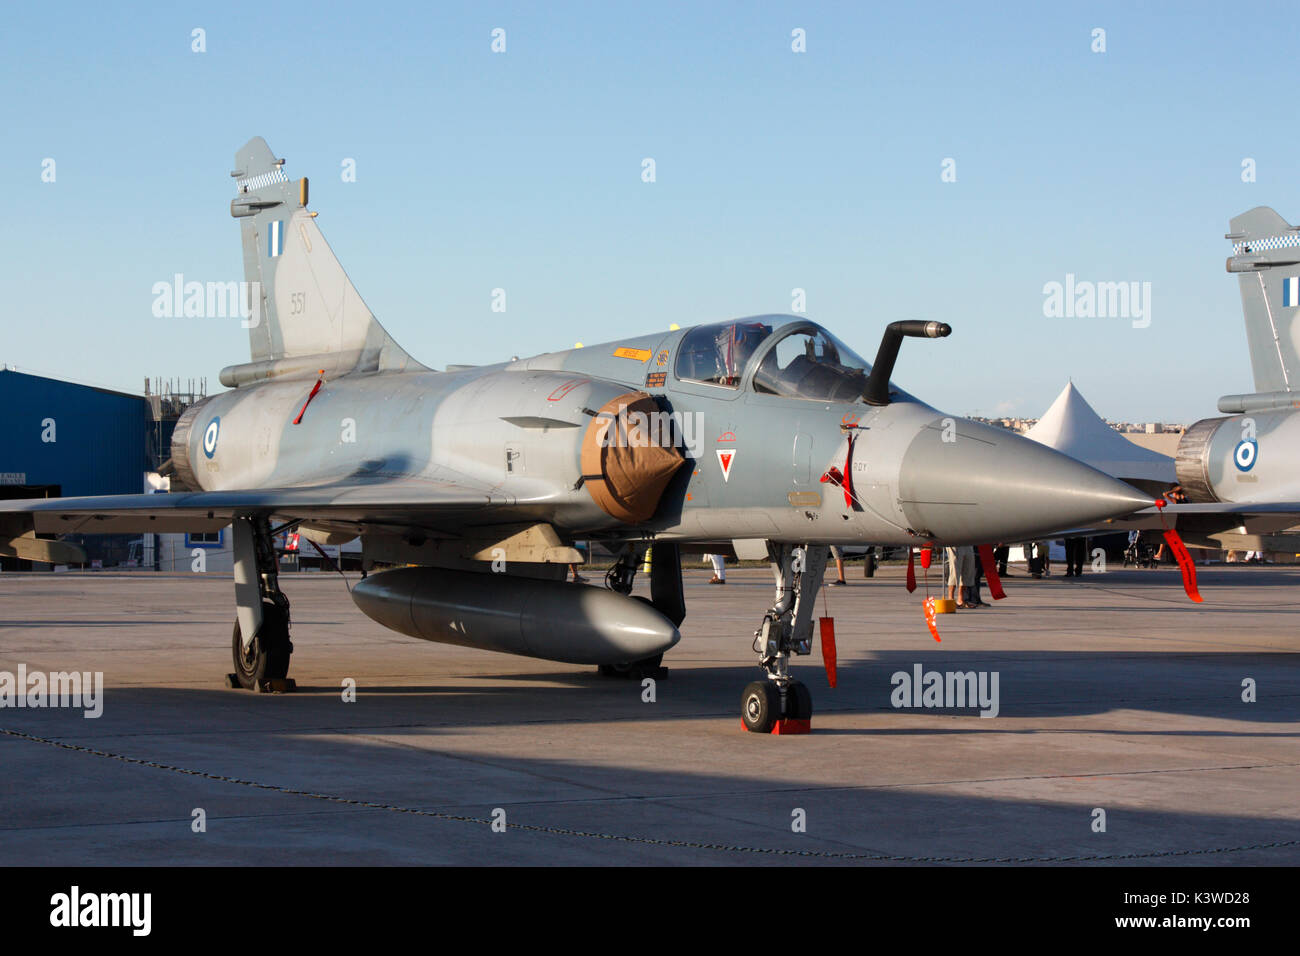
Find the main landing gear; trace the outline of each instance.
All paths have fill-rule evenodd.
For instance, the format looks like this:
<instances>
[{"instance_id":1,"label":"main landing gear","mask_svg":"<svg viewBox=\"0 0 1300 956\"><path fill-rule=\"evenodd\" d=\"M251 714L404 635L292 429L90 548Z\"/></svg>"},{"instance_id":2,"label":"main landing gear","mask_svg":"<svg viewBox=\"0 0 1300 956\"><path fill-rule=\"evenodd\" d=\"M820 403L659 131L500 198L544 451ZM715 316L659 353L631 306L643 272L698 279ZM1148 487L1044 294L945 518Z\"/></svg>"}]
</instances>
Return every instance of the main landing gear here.
<instances>
[{"instance_id":1,"label":"main landing gear","mask_svg":"<svg viewBox=\"0 0 1300 956\"><path fill-rule=\"evenodd\" d=\"M264 517L235 518L232 527L237 614L232 636L232 653L234 672L227 676L227 685L258 691L281 691L293 689L293 681L287 678L293 646L290 640L290 608L288 599L278 587L278 563L268 519Z\"/></svg>"},{"instance_id":2,"label":"main landing gear","mask_svg":"<svg viewBox=\"0 0 1300 956\"><path fill-rule=\"evenodd\" d=\"M829 551L825 546L797 546L769 543L768 550L776 587L775 600L755 633L754 648L760 655L760 665L766 673L765 678L749 683L742 693L742 724L746 730L757 733L807 733L811 731L812 701L809 688L789 675L790 656L811 654L813 604L822 584Z\"/></svg>"}]
</instances>

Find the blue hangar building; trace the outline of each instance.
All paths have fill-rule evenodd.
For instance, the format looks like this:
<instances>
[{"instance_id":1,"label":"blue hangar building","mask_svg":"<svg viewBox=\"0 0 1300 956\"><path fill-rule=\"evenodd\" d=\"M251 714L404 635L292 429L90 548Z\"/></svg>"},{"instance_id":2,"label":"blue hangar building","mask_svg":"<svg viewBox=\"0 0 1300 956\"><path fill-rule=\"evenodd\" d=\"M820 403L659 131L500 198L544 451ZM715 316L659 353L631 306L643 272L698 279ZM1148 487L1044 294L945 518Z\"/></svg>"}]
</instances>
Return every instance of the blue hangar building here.
<instances>
[{"instance_id":1,"label":"blue hangar building","mask_svg":"<svg viewBox=\"0 0 1300 956\"><path fill-rule=\"evenodd\" d=\"M141 493L144 489L144 472L157 468L158 447L166 448L147 398L0 368L0 494L0 498L60 497ZM115 536L87 536L87 551L101 552L101 560L117 550ZM6 569L30 565L4 558Z\"/></svg>"}]
</instances>

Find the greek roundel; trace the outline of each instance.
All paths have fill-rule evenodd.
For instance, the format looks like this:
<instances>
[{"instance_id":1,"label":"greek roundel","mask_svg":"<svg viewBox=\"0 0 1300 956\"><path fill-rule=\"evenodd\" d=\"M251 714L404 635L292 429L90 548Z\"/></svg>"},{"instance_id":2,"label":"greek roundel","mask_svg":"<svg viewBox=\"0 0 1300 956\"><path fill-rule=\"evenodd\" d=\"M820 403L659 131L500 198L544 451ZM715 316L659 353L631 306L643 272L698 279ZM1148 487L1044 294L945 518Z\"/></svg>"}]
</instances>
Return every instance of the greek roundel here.
<instances>
[{"instance_id":1,"label":"greek roundel","mask_svg":"<svg viewBox=\"0 0 1300 956\"><path fill-rule=\"evenodd\" d=\"M217 446L220 427L220 417L214 417L208 424L203 434L203 438L202 445L205 456L210 459L214 456Z\"/></svg>"},{"instance_id":2,"label":"greek roundel","mask_svg":"<svg viewBox=\"0 0 1300 956\"><path fill-rule=\"evenodd\" d=\"M1258 445L1256 441L1250 440L1243 440L1236 447L1234 451L1234 462L1239 471L1246 472L1251 470L1256 462L1258 455Z\"/></svg>"}]
</instances>

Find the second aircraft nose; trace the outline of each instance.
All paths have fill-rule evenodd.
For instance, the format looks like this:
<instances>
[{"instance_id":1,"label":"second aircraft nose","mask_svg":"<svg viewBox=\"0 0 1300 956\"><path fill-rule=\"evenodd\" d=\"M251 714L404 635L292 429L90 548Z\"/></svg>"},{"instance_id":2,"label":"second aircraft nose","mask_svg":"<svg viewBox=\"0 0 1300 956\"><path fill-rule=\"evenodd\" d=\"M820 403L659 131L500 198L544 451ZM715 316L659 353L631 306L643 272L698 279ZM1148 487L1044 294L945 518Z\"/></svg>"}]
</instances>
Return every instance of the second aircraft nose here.
<instances>
[{"instance_id":1,"label":"second aircraft nose","mask_svg":"<svg viewBox=\"0 0 1300 956\"><path fill-rule=\"evenodd\" d=\"M945 544L965 544L1025 540L1048 533L1082 527L1151 506L1154 499L1131 486L1037 442L1005 430L962 419L938 420L920 429L903 456L899 474L899 505L914 530Z\"/></svg>"}]
</instances>

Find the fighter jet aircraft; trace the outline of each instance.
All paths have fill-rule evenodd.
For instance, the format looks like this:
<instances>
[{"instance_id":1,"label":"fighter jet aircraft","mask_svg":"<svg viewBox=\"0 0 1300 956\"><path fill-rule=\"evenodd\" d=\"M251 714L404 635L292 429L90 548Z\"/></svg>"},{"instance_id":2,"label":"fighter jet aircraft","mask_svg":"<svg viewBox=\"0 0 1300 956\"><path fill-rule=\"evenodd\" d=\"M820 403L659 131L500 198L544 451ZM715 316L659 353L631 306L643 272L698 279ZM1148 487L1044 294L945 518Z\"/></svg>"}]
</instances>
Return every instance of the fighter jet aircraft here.
<instances>
[{"instance_id":1,"label":"fighter jet aircraft","mask_svg":"<svg viewBox=\"0 0 1300 956\"><path fill-rule=\"evenodd\" d=\"M1198 421L1185 432L1178 446L1175 471L1190 504L1175 505L1166 512L1190 547L1300 551L1300 534L1278 534L1300 521L1300 380L1300 227L1291 226L1271 208L1256 207L1232 219L1226 238L1233 244L1226 271L1238 275L1255 392L1221 396L1217 408L1228 415Z\"/></svg>"},{"instance_id":2,"label":"fighter jet aircraft","mask_svg":"<svg viewBox=\"0 0 1300 956\"><path fill-rule=\"evenodd\" d=\"M642 335L480 367L426 368L402 350L370 313L326 243L308 206L307 181L290 181L264 140L256 137L237 152L231 213L240 223L247 286L251 361L222 369L219 380L230 389L192 405L178 421L170 453L175 490L170 494L0 502L0 545L51 554L60 542L34 539L35 533L210 531L232 524L236 614L231 648L238 682L249 689L286 677L291 652L289 603L278 583L273 534L292 527L319 544L361 536L365 566L376 570L351 589L359 609L386 627L424 639L588 665L613 673L658 668L685 615L680 547L731 550L770 561L777 590L752 641L764 674L742 694L742 720L754 732L812 718L811 696L789 673L790 657L811 651L812 612L830 544L942 545L1025 539L1135 511L1152 503L1150 496L1033 441L935 410L889 381L903 337L943 338L952 330L941 322L893 322L870 365L829 331L799 315L763 315ZM601 542L617 555L602 588L564 582L583 540ZM630 597L638 567L651 546L650 598Z\"/></svg>"}]
</instances>

